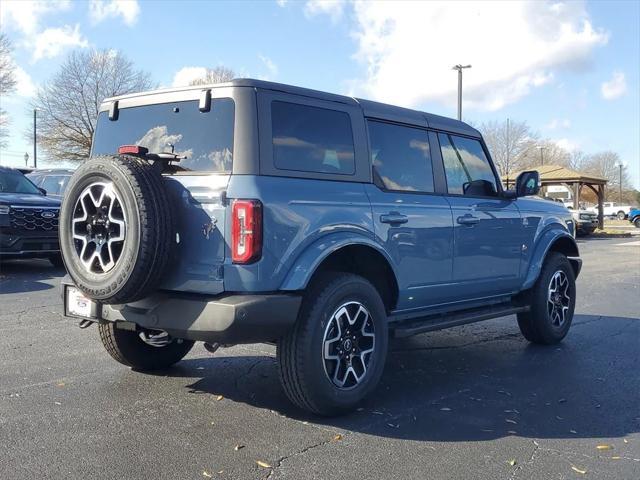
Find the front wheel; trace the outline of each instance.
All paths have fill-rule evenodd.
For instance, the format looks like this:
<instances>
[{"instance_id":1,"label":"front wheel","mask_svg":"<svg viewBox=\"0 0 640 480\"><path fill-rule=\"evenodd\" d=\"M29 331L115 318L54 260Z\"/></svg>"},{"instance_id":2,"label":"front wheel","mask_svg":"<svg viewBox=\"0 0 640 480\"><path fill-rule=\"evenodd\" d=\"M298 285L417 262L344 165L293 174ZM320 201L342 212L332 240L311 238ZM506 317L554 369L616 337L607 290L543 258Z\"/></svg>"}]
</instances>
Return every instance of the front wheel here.
<instances>
[{"instance_id":1,"label":"front wheel","mask_svg":"<svg viewBox=\"0 0 640 480\"><path fill-rule=\"evenodd\" d=\"M378 292L367 280L357 275L341 273L323 275L308 291L295 327L278 343L277 352L282 385L289 399L300 408L319 415L335 415L350 411L375 388L381 377L387 352L388 334L385 308Z\"/></svg>"},{"instance_id":2,"label":"front wheel","mask_svg":"<svg viewBox=\"0 0 640 480\"><path fill-rule=\"evenodd\" d=\"M194 345L193 341L175 339L165 344L161 342L159 338L155 338L154 345L154 335L147 335L147 343L142 339L139 332L117 328L113 322L98 324L100 337L103 344L110 356L123 365L142 371L149 371L165 369L178 362L189 352ZM158 333L155 337L162 335Z\"/></svg>"},{"instance_id":3,"label":"front wheel","mask_svg":"<svg viewBox=\"0 0 640 480\"><path fill-rule=\"evenodd\" d=\"M570 263L566 256L556 252L550 252L545 261L538 279L529 293L530 308L528 312L518 314L518 323L523 336L532 343L551 345L560 342L567 334L571 325L575 307L576 295L575 276Z\"/></svg>"},{"instance_id":4,"label":"front wheel","mask_svg":"<svg viewBox=\"0 0 640 480\"><path fill-rule=\"evenodd\" d=\"M633 223L636 228L640 228L640 216L634 219Z\"/></svg>"}]
</instances>

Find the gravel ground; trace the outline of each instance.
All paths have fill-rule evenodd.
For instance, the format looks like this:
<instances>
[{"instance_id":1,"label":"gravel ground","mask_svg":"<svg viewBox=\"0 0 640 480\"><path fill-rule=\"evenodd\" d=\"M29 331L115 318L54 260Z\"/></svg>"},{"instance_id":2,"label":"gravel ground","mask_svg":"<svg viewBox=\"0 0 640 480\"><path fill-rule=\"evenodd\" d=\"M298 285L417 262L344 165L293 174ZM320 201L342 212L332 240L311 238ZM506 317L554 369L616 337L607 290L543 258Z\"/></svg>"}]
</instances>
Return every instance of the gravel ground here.
<instances>
[{"instance_id":1,"label":"gravel ground","mask_svg":"<svg viewBox=\"0 0 640 480\"><path fill-rule=\"evenodd\" d=\"M579 296L573 328L563 343L554 347L531 346L520 336L514 316L393 342L383 379L376 393L354 414L330 420L306 415L289 405L279 384L273 346L241 346L220 350L213 357L198 345L182 363L159 375L146 375L129 370L113 361L100 344L95 326L81 331L73 321L62 317L58 284L63 273L38 260L9 262L0 266L0 478L4 480L29 478L184 479L221 478L246 479L312 479L461 478L468 479L559 478L638 479L640 475L640 241L635 239L591 240L579 242L585 265L578 281Z\"/></svg>"}]
</instances>

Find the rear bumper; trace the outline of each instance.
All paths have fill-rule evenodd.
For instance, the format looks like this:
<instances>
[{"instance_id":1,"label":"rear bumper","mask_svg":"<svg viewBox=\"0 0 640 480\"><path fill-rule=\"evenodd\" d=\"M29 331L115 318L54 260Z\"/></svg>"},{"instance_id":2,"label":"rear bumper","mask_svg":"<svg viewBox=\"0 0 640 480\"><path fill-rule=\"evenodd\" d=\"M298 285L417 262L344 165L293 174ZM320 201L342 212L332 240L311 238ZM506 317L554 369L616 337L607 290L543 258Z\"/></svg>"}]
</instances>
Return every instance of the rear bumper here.
<instances>
[{"instance_id":1,"label":"rear bumper","mask_svg":"<svg viewBox=\"0 0 640 480\"><path fill-rule=\"evenodd\" d=\"M163 330L173 337L199 341L233 344L240 343L256 343L273 341L286 334L296 321L302 298L298 295L280 294L231 294L213 297L200 295L159 292L140 301L123 305L98 304L95 310L97 320L116 322L129 322L145 328ZM63 296L66 291L65 285L73 285L63 280ZM67 315L65 298L65 315Z\"/></svg>"}]
</instances>

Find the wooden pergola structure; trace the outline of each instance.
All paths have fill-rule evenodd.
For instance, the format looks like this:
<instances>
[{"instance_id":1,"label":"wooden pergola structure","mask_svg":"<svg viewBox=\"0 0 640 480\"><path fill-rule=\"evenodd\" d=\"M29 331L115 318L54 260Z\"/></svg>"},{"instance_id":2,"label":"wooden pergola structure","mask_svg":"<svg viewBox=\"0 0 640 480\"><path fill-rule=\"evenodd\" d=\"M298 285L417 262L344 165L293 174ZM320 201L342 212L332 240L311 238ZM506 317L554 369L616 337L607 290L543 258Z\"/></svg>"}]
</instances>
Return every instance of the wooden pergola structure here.
<instances>
[{"instance_id":1,"label":"wooden pergola structure","mask_svg":"<svg viewBox=\"0 0 640 480\"><path fill-rule=\"evenodd\" d=\"M592 190L596 195L598 203L598 218L599 228L603 228L604 224L603 205L605 194L606 179L595 175L581 173L562 166L554 165L545 165L535 168L539 173L542 187L553 185L562 185L568 187L573 193L574 209L579 209L580 193L582 188L586 187ZM515 185L515 180L520 172L516 172L502 178L507 188L511 188Z\"/></svg>"}]
</instances>

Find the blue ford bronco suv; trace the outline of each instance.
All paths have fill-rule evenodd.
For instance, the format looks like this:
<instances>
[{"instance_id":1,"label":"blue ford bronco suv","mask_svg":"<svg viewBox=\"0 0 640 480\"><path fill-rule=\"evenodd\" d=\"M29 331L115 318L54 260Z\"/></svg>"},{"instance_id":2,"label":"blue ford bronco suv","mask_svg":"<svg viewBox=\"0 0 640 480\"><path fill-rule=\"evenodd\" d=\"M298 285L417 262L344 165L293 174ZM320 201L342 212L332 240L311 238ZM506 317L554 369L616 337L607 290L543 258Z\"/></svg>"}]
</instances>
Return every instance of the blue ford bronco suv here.
<instances>
[{"instance_id":1,"label":"blue ford bronco suv","mask_svg":"<svg viewBox=\"0 0 640 480\"><path fill-rule=\"evenodd\" d=\"M514 314L524 337L534 343L553 344L565 338L572 321L576 297L575 281L581 267L571 214L563 207L536 197L540 184L537 171L520 174L514 191L504 190L481 134L465 123L426 113L339 95L251 79L240 79L224 84L163 90L106 99L100 109L91 156L70 178L61 210L60 243L69 278L63 285L65 315L80 318L80 327L96 323L105 348L116 361L141 371L166 368L182 359L198 340L211 352L220 346L262 342L276 344L281 380L287 396L299 407L323 416L348 411L375 388L383 371L389 338L406 336Z\"/></svg>"}]
</instances>

